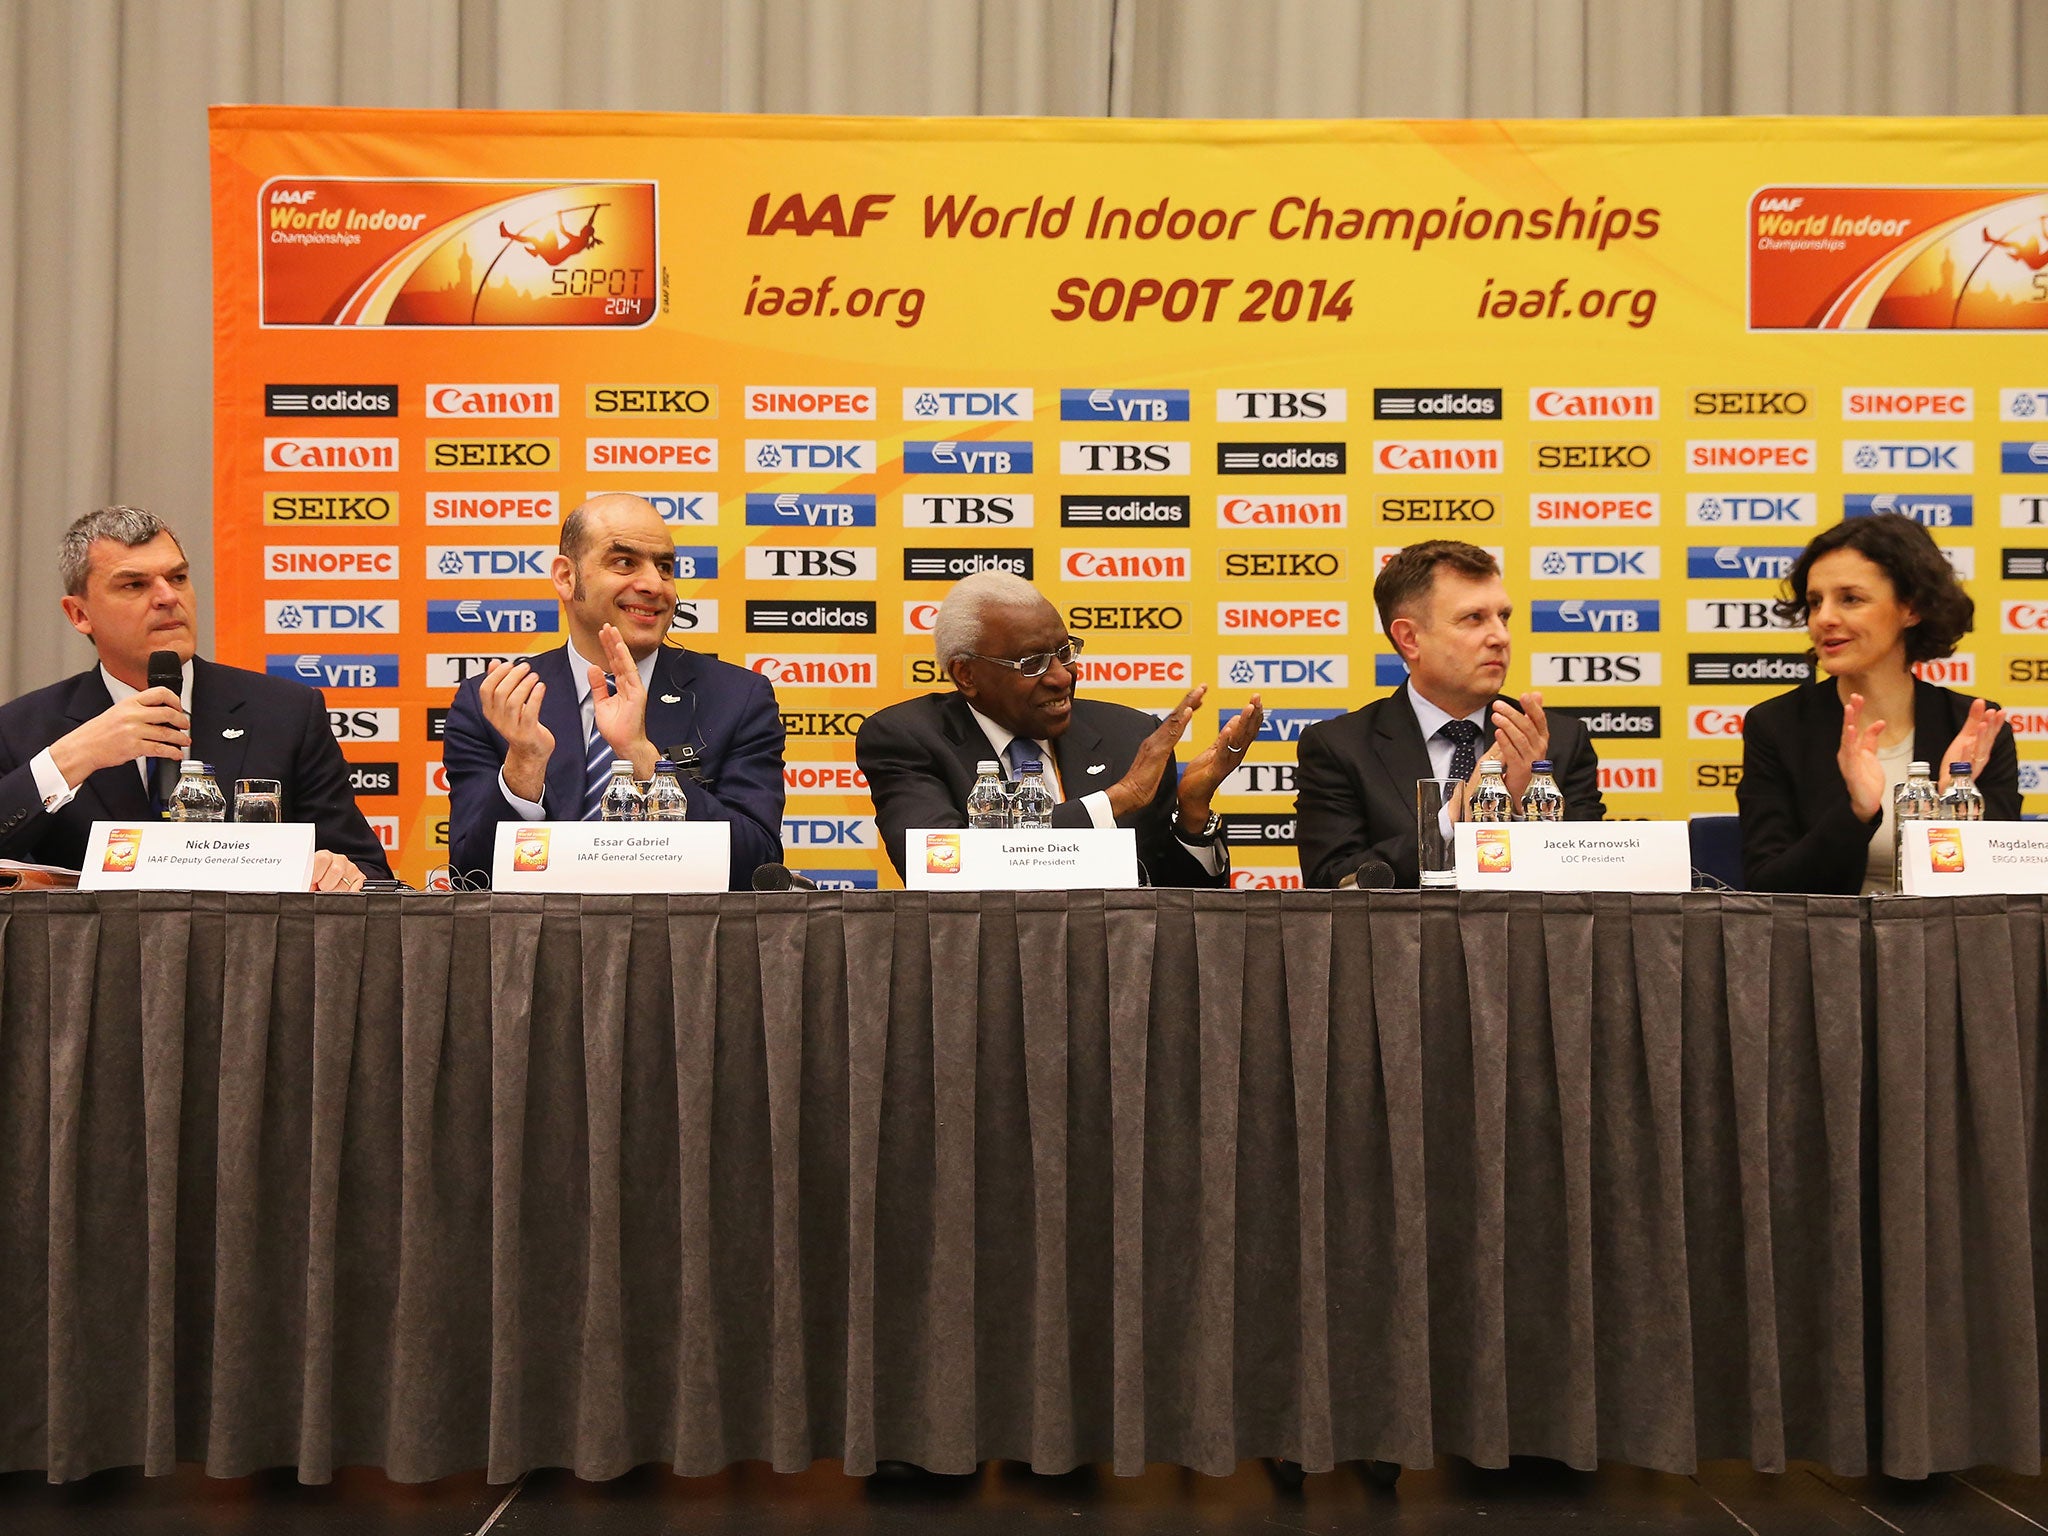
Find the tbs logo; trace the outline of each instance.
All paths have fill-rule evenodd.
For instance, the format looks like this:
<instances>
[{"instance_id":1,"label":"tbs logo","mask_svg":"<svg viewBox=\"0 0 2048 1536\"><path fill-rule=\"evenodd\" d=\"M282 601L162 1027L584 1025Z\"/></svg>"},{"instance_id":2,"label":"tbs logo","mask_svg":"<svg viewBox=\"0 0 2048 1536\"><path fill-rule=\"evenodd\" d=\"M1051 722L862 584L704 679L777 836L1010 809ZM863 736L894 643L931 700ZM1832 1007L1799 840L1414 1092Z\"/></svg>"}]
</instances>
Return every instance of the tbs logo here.
<instances>
[{"instance_id":1,"label":"tbs logo","mask_svg":"<svg viewBox=\"0 0 2048 1536\"><path fill-rule=\"evenodd\" d=\"M1800 552L1793 548L1745 546L1692 546L1687 551L1687 576L1693 579L1731 579L1784 580Z\"/></svg>"},{"instance_id":2,"label":"tbs logo","mask_svg":"<svg viewBox=\"0 0 2048 1536\"><path fill-rule=\"evenodd\" d=\"M1190 394L1186 389L1146 390L1097 388L1093 389L1061 389L1061 421L1079 421L1160 423L1190 420Z\"/></svg>"},{"instance_id":3,"label":"tbs logo","mask_svg":"<svg viewBox=\"0 0 2048 1536\"><path fill-rule=\"evenodd\" d=\"M395 707L374 709L332 710L327 711L331 735L338 741L397 741L400 735L399 712Z\"/></svg>"},{"instance_id":4,"label":"tbs logo","mask_svg":"<svg viewBox=\"0 0 2048 1536\"><path fill-rule=\"evenodd\" d=\"M877 460L876 442L872 440L772 440L748 439L745 448L746 465L751 470L766 473L801 473L870 474L875 472Z\"/></svg>"},{"instance_id":5,"label":"tbs logo","mask_svg":"<svg viewBox=\"0 0 2048 1536\"><path fill-rule=\"evenodd\" d=\"M1191 444L1187 442L1062 441L1060 445L1060 472L1067 475L1188 475L1192 468Z\"/></svg>"},{"instance_id":6,"label":"tbs logo","mask_svg":"<svg viewBox=\"0 0 2048 1536\"><path fill-rule=\"evenodd\" d=\"M1028 442L906 441L904 445L903 465L906 473L946 474L1030 474L1033 468L1033 445Z\"/></svg>"},{"instance_id":7,"label":"tbs logo","mask_svg":"<svg viewBox=\"0 0 2048 1536\"><path fill-rule=\"evenodd\" d=\"M1927 474L1967 474L1974 471L1974 443L1968 440L1932 441L1845 440L1843 444L1843 472L1860 474L1906 471Z\"/></svg>"},{"instance_id":8,"label":"tbs logo","mask_svg":"<svg viewBox=\"0 0 2048 1536\"><path fill-rule=\"evenodd\" d=\"M1660 630L1660 603L1655 600L1618 601L1574 599L1570 600L1538 600L1533 605L1531 628L1536 633L1579 632L1623 633L1654 632Z\"/></svg>"},{"instance_id":9,"label":"tbs logo","mask_svg":"<svg viewBox=\"0 0 2048 1536\"><path fill-rule=\"evenodd\" d=\"M1010 421L1030 419L1034 412L1034 392L1030 389L993 390L989 389L956 389L915 386L903 389L902 414L905 420L959 420Z\"/></svg>"},{"instance_id":10,"label":"tbs logo","mask_svg":"<svg viewBox=\"0 0 2048 1536\"><path fill-rule=\"evenodd\" d=\"M1812 493L1693 493L1687 495L1687 524L1694 526L1768 525L1773 526L1816 526L1818 519L1818 496Z\"/></svg>"},{"instance_id":11,"label":"tbs logo","mask_svg":"<svg viewBox=\"0 0 2048 1536\"><path fill-rule=\"evenodd\" d=\"M554 601L468 600L429 600L427 629L431 633L504 633L526 634L558 632L560 611Z\"/></svg>"},{"instance_id":12,"label":"tbs logo","mask_svg":"<svg viewBox=\"0 0 2048 1536\"><path fill-rule=\"evenodd\" d=\"M398 687L399 665L396 654L322 654L270 655L266 657L266 675L300 682L318 688L381 689Z\"/></svg>"},{"instance_id":13,"label":"tbs logo","mask_svg":"<svg viewBox=\"0 0 2048 1536\"><path fill-rule=\"evenodd\" d=\"M396 601L367 602L278 601L265 602L265 628L269 634L289 634L305 632L332 633L397 633L399 629L399 605Z\"/></svg>"},{"instance_id":14,"label":"tbs logo","mask_svg":"<svg viewBox=\"0 0 2048 1536\"><path fill-rule=\"evenodd\" d=\"M1220 423L1263 421L1343 422L1347 420L1348 396L1345 389L1277 389L1253 390L1219 389L1216 393L1216 420Z\"/></svg>"},{"instance_id":15,"label":"tbs logo","mask_svg":"<svg viewBox=\"0 0 2048 1536\"><path fill-rule=\"evenodd\" d=\"M1537 653L1532 658L1532 675L1538 686L1661 686L1662 653L1597 652L1593 653Z\"/></svg>"},{"instance_id":16,"label":"tbs logo","mask_svg":"<svg viewBox=\"0 0 2048 1536\"><path fill-rule=\"evenodd\" d=\"M1934 528L1973 526L1974 502L1971 495L1934 496L1881 493L1877 494L1847 494L1844 498L1844 517L1850 518L1889 513L1905 516L1925 527Z\"/></svg>"},{"instance_id":17,"label":"tbs logo","mask_svg":"<svg viewBox=\"0 0 2048 1536\"><path fill-rule=\"evenodd\" d=\"M746 522L749 526L846 527L874 527L876 520L876 498L871 494L830 495L810 493L748 494L745 499Z\"/></svg>"}]
</instances>

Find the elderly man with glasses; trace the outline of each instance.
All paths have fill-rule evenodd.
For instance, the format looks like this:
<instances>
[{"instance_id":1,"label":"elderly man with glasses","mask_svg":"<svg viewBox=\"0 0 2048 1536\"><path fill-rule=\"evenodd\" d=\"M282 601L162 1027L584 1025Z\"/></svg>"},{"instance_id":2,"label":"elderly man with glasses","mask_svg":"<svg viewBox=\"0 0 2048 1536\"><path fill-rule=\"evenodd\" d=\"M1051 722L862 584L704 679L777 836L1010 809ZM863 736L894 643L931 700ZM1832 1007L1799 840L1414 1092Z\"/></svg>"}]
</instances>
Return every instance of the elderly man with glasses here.
<instances>
[{"instance_id":1,"label":"elderly man with glasses","mask_svg":"<svg viewBox=\"0 0 2048 1536\"><path fill-rule=\"evenodd\" d=\"M938 660L957 691L914 698L879 711L865 722L856 741L856 758L868 781L888 855L901 874L906 829L963 827L978 762L994 759L1011 779L1026 760L1037 760L1056 799L1054 827L1127 826L1137 831L1137 856L1156 886L1220 886L1228 883L1228 859L1210 803L1225 776L1242 761L1264 718L1256 695L1182 771L1176 772L1174 751L1207 689L1192 688L1162 722L1143 711L1075 696L1076 666L1083 642L1069 635L1057 610L1029 583L1007 572L980 572L956 584L941 605L933 633Z\"/></svg>"}]
</instances>

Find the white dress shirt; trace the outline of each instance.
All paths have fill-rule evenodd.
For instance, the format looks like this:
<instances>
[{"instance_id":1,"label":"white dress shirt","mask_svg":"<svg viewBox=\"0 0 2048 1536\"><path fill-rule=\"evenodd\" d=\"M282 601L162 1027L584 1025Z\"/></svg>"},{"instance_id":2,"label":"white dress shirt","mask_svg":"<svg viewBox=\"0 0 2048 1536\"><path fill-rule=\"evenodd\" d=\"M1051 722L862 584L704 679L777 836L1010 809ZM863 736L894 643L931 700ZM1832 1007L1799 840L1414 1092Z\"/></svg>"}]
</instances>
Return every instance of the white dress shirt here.
<instances>
[{"instance_id":1,"label":"white dress shirt","mask_svg":"<svg viewBox=\"0 0 2048 1536\"><path fill-rule=\"evenodd\" d=\"M1449 778L1456 744L1440 734L1442 726L1456 718L1419 694L1411 680L1405 686L1428 752L1433 776L1439 779ZM1490 720L1491 702L1462 718L1478 726L1482 736L1475 744L1475 752L1482 761L1486 755L1484 735Z\"/></svg>"},{"instance_id":2,"label":"white dress shirt","mask_svg":"<svg viewBox=\"0 0 2048 1536\"><path fill-rule=\"evenodd\" d=\"M578 697L582 736L577 748L579 761L587 760L589 743L594 726L594 700L588 674L593 664L581 656L571 639L566 646L567 660ZM527 800L513 793L507 785L501 768L498 783L504 799L528 821L541 821L549 819L541 803ZM651 680L659 649L638 660L636 666L645 690L651 691ZM580 812L580 803L575 809Z\"/></svg>"},{"instance_id":3,"label":"white dress shirt","mask_svg":"<svg viewBox=\"0 0 2048 1536\"><path fill-rule=\"evenodd\" d=\"M58 810L73 799L81 785L69 785L55 763L49 748L37 753L31 760L32 775L46 811ZM114 705L118 705L142 691L132 687L112 675L103 664L97 669ZM191 709L192 665L188 659L183 665L180 695L181 706L189 718ZM144 755L135 759L145 792L149 791L153 763L158 760Z\"/></svg>"}]
</instances>

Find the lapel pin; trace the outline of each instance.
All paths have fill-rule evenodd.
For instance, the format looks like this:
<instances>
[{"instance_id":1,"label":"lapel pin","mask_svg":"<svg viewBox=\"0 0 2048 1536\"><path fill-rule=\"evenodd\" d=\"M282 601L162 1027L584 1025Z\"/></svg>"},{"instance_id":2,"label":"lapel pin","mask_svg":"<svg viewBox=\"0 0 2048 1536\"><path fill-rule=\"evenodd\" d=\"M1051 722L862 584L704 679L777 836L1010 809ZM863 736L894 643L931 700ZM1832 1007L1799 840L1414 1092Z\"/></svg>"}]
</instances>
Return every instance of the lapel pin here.
<instances>
[{"instance_id":1,"label":"lapel pin","mask_svg":"<svg viewBox=\"0 0 2048 1536\"><path fill-rule=\"evenodd\" d=\"M1096 764L1087 766L1087 773L1091 775L1101 774L1106 771L1106 764Z\"/></svg>"},{"instance_id":2,"label":"lapel pin","mask_svg":"<svg viewBox=\"0 0 2048 1536\"><path fill-rule=\"evenodd\" d=\"M230 728L222 731L222 738L226 740L233 740L240 739L245 733L242 728Z\"/></svg>"},{"instance_id":3,"label":"lapel pin","mask_svg":"<svg viewBox=\"0 0 2048 1536\"><path fill-rule=\"evenodd\" d=\"M681 696L670 693L660 696L660 702L667 704L676 704L681 702Z\"/></svg>"}]
</instances>

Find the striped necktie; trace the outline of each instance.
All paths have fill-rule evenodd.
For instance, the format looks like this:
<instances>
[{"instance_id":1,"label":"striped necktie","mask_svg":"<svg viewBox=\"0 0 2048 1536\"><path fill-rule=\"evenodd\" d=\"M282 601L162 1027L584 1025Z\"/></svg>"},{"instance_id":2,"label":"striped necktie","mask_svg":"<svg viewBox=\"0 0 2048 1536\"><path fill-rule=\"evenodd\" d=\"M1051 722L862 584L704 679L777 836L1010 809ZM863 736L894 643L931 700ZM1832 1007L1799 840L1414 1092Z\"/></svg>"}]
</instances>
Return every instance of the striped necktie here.
<instances>
[{"instance_id":1,"label":"striped necktie","mask_svg":"<svg viewBox=\"0 0 2048 1536\"><path fill-rule=\"evenodd\" d=\"M586 745L586 789L580 820L589 821L601 819L601 802L610 778L611 767L617 755L611 745L597 728L593 709L592 727ZM605 681L608 690L615 686L612 674L606 674Z\"/></svg>"}]
</instances>

